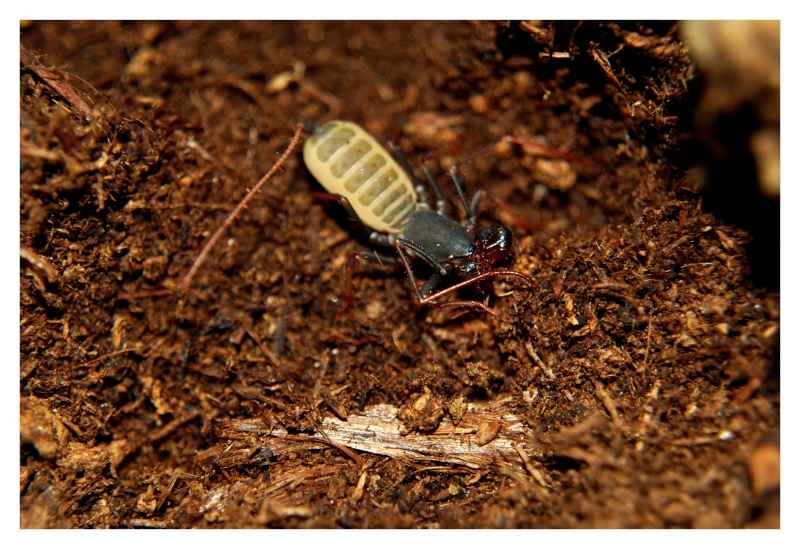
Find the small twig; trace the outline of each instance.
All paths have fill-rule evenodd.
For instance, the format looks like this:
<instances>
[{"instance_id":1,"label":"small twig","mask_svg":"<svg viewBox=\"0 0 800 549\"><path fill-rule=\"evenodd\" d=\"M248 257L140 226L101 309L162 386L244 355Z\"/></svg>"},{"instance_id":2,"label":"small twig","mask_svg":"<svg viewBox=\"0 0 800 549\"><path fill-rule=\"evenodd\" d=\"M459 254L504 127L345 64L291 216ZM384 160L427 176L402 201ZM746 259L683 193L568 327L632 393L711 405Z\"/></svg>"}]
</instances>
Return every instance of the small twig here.
<instances>
[{"instance_id":1,"label":"small twig","mask_svg":"<svg viewBox=\"0 0 800 549\"><path fill-rule=\"evenodd\" d=\"M31 264L36 269L42 272L46 277L48 282L54 282L58 277L58 273L45 259L34 252L30 249L23 245L20 245L20 256Z\"/></svg>"},{"instance_id":2,"label":"small twig","mask_svg":"<svg viewBox=\"0 0 800 549\"><path fill-rule=\"evenodd\" d=\"M277 359L270 350L266 348L258 337L252 332L248 326L242 324L242 327L247 334L252 338L257 345L272 363L280 370L282 370L282 366Z\"/></svg>"},{"instance_id":3,"label":"small twig","mask_svg":"<svg viewBox=\"0 0 800 549\"><path fill-rule=\"evenodd\" d=\"M631 114L631 116L635 116L635 106L643 103L640 101L635 101L628 92L624 85L620 81L614 73L612 66L606 54L598 48L593 47L589 49L592 56L609 78L615 85L628 103ZM644 112L648 112L647 109L643 109Z\"/></svg>"},{"instance_id":4,"label":"small twig","mask_svg":"<svg viewBox=\"0 0 800 549\"><path fill-rule=\"evenodd\" d=\"M184 278L182 286L184 291L188 290L194 277L214 246L220 239L228 228L253 197L260 191L263 186L274 174L279 169L301 140L305 124L299 123L291 141L287 148L279 159L248 193L245 197L233 210L227 217L223 223L209 239L202 249L193 263L189 271Z\"/></svg>"},{"instance_id":5,"label":"small twig","mask_svg":"<svg viewBox=\"0 0 800 549\"><path fill-rule=\"evenodd\" d=\"M83 117L90 118L92 115L92 110L76 92L74 88L69 84L60 79L57 73L43 66L34 55L30 52L20 43L20 62L40 77L52 88L71 104Z\"/></svg>"},{"instance_id":6,"label":"small twig","mask_svg":"<svg viewBox=\"0 0 800 549\"><path fill-rule=\"evenodd\" d=\"M525 347L529 355L534 361L551 380L555 380L556 377L551 368L545 364L533 347L532 343L529 341L525 341Z\"/></svg>"},{"instance_id":7,"label":"small twig","mask_svg":"<svg viewBox=\"0 0 800 549\"><path fill-rule=\"evenodd\" d=\"M362 471L356 486L349 499L352 504L357 504L360 500L362 498L367 477L367 471Z\"/></svg>"},{"instance_id":8,"label":"small twig","mask_svg":"<svg viewBox=\"0 0 800 549\"><path fill-rule=\"evenodd\" d=\"M595 290L609 290L631 291L632 287L628 284L616 282L601 282L601 283L592 284L591 288Z\"/></svg>"},{"instance_id":9,"label":"small twig","mask_svg":"<svg viewBox=\"0 0 800 549\"><path fill-rule=\"evenodd\" d=\"M40 159L52 162L58 162L62 160L62 156L55 152L28 143L20 143L20 156L23 157Z\"/></svg>"},{"instance_id":10,"label":"small twig","mask_svg":"<svg viewBox=\"0 0 800 549\"><path fill-rule=\"evenodd\" d=\"M175 419L160 429L150 434L149 437L150 442L156 442L171 434L185 424L190 422L197 418L201 415L199 411L194 411L184 416L175 418Z\"/></svg>"},{"instance_id":11,"label":"small twig","mask_svg":"<svg viewBox=\"0 0 800 549\"><path fill-rule=\"evenodd\" d=\"M162 492L158 497L155 510L158 511L162 508L168 497L172 492L176 483L180 479L183 474L180 468L173 471L171 479L168 485Z\"/></svg>"},{"instance_id":12,"label":"small twig","mask_svg":"<svg viewBox=\"0 0 800 549\"><path fill-rule=\"evenodd\" d=\"M681 438L668 441L671 444L677 446L695 446L713 444L720 442L725 442L733 438L734 435L731 431L723 430L715 436L703 436L691 438Z\"/></svg>"},{"instance_id":13,"label":"small twig","mask_svg":"<svg viewBox=\"0 0 800 549\"><path fill-rule=\"evenodd\" d=\"M316 430L323 438L324 442L335 448L339 450L349 457L360 467L362 467L363 463L360 457L354 451L343 444L340 443L331 439L321 426L317 425Z\"/></svg>"},{"instance_id":14,"label":"small twig","mask_svg":"<svg viewBox=\"0 0 800 549\"><path fill-rule=\"evenodd\" d=\"M549 487L544 477L540 471L534 467L528 455L522 447L520 443L514 443L513 447L522 460L527 471L542 487L549 488Z\"/></svg>"},{"instance_id":15,"label":"small twig","mask_svg":"<svg viewBox=\"0 0 800 549\"><path fill-rule=\"evenodd\" d=\"M597 395L610 415L612 423L620 433L623 431L623 426L615 405L613 401L601 383L597 380L593 380Z\"/></svg>"},{"instance_id":16,"label":"small twig","mask_svg":"<svg viewBox=\"0 0 800 549\"><path fill-rule=\"evenodd\" d=\"M102 356L82 364L77 367L80 368L89 366L107 359L127 353L132 352L140 352L140 350L136 348L127 348L125 349L119 350Z\"/></svg>"}]
</instances>

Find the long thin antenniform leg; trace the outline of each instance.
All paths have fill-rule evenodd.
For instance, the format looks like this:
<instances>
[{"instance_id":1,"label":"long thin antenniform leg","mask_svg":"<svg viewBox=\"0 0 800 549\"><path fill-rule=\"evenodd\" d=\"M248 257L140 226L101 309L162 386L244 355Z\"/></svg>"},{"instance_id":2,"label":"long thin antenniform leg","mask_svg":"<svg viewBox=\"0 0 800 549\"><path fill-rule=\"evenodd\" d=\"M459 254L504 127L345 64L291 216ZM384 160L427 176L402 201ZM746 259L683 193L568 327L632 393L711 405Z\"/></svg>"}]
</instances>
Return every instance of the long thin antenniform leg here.
<instances>
[{"instance_id":1,"label":"long thin antenniform leg","mask_svg":"<svg viewBox=\"0 0 800 549\"><path fill-rule=\"evenodd\" d=\"M302 134L305 127L303 123L299 123L296 129L294 135L287 148L279 159L265 175L256 184L240 202L228 216L214 234L208 240L196 258L188 272L183 279L182 286L184 290L188 289L194 277L214 246L224 234L228 228L253 197L260 191L263 186L283 164L302 139Z\"/></svg>"},{"instance_id":2,"label":"long thin antenniform leg","mask_svg":"<svg viewBox=\"0 0 800 549\"><path fill-rule=\"evenodd\" d=\"M541 229L542 225L530 223L523 215L503 199L485 190L479 190L473 198L473 204L479 199L488 198L492 203L506 214L511 220L511 224L530 233Z\"/></svg>"},{"instance_id":3,"label":"long thin antenniform leg","mask_svg":"<svg viewBox=\"0 0 800 549\"><path fill-rule=\"evenodd\" d=\"M557 158L561 158L569 162L582 165L590 169L597 174L603 172L597 165L589 161L567 152L560 151L552 147L538 143L532 140L524 139L509 135L505 135L501 140L507 141L514 144L531 149L537 149L542 152L542 156L547 156Z\"/></svg>"},{"instance_id":4,"label":"long thin antenniform leg","mask_svg":"<svg viewBox=\"0 0 800 549\"><path fill-rule=\"evenodd\" d=\"M596 173L601 173L602 170L595 164L589 161L567 152L561 151L553 147L536 142L530 139L519 138L509 134L507 134L502 137L480 148L466 157L456 162L451 168L451 170L457 167L458 165L467 163L491 149L503 141L509 142L531 150L536 150L540 151L541 156L556 158L561 158L571 163L581 164Z\"/></svg>"},{"instance_id":5,"label":"long thin antenniform leg","mask_svg":"<svg viewBox=\"0 0 800 549\"><path fill-rule=\"evenodd\" d=\"M463 180L457 173L457 166L466 163L483 154L501 142L506 141L524 148L539 150L542 156L563 159L571 163L579 164L589 168L596 173L601 173L599 167L593 163L570 153L561 151L552 147L538 143L532 140L522 139L508 134L486 145L452 165L450 169L450 176L462 201L466 206L466 198L463 189ZM469 230L473 229L476 223L475 213L484 191L478 191L474 197L470 206L466 208L468 216L464 224ZM508 207L501 200L489 194L484 193L502 206ZM520 216L509 209L512 215L518 218ZM522 222L523 226L529 225Z\"/></svg>"}]
</instances>

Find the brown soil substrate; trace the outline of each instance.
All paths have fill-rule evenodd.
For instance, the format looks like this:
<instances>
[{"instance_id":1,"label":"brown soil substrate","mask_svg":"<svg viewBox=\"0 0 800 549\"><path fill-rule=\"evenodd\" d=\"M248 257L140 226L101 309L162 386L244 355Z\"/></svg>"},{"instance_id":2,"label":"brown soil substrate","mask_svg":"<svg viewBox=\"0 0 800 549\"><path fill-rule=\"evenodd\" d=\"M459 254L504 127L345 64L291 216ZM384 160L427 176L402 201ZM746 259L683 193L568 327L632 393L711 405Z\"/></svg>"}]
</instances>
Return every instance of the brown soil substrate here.
<instances>
[{"instance_id":1,"label":"brown soil substrate","mask_svg":"<svg viewBox=\"0 0 800 549\"><path fill-rule=\"evenodd\" d=\"M307 23L32 22L21 25L20 506L22 527L763 527L778 527L780 395L777 203L764 189L775 129L775 85L748 72L748 86L730 85L735 69L718 78L684 42L693 31L672 23L414 22ZM458 166L470 195L481 188L494 197L481 203L481 224L506 224L516 233L513 258L504 266L531 275L537 286L512 278L496 278L486 302L495 312L419 306L402 270L362 263L355 268L353 306L346 310L345 265L354 250L365 248L338 205L315 198L320 189L296 150L216 245L187 290L181 283L205 241L286 147L299 120L355 120L380 139L395 139L416 169L424 159L444 184L448 167L508 134L539 145L500 144ZM772 58L770 27L750 33L766 67ZM460 211L451 185L443 185L455 217Z\"/></svg>"}]
</instances>

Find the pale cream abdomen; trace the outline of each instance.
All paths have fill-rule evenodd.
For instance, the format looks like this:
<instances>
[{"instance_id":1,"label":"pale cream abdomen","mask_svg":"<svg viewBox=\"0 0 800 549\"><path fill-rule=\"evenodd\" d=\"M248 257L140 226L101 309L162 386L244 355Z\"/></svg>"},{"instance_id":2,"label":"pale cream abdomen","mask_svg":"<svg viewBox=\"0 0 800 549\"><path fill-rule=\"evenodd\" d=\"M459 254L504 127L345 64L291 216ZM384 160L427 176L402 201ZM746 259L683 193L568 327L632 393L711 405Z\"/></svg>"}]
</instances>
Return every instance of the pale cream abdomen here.
<instances>
[{"instance_id":1,"label":"pale cream abdomen","mask_svg":"<svg viewBox=\"0 0 800 549\"><path fill-rule=\"evenodd\" d=\"M331 121L318 128L305 143L303 151L304 160L309 171L328 192L346 196L363 223L371 228L384 233L398 233L415 208L417 199L414 187L408 175L386 149L361 127L351 122L343 121Z\"/></svg>"}]
</instances>

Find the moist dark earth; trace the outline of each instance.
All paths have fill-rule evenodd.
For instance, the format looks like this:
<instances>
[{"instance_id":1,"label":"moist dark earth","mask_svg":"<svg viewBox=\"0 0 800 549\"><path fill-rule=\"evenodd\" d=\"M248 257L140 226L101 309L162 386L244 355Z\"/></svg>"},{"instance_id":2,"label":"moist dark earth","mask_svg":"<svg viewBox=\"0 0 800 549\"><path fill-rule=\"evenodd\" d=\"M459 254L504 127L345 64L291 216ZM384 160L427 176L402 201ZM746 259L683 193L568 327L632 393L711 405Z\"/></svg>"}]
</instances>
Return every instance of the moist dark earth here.
<instances>
[{"instance_id":1,"label":"moist dark earth","mask_svg":"<svg viewBox=\"0 0 800 549\"><path fill-rule=\"evenodd\" d=\"M20 32L20 519L22 528L498 528L778 528L780 431L778 201L774 174L779 139L777 23L752 23L730 43L721 29L666 22L22 22ZM418 304L403 269L362 262L352 267L353 295L345 291L346 264L355 251L370 247L338 205L319 196L323 189L304 167L299 146L223 235L187 285L186 276L203 246L235 206L286 150L300 120L324 121L354 120L382 141L395 140L419 175L423 161L439 179L455 220L464 214L446 172L455 164L470 196L481 188L480 226L501 223L514 232L513 256L499 267L529 274L536 286L514 277L495 277L484 302L496 315L470 308L435 308ZM757 65L742 69L736 47L746 48ZM415 264L421 281L431 274Z\"/></svg>"}]
</instances>

